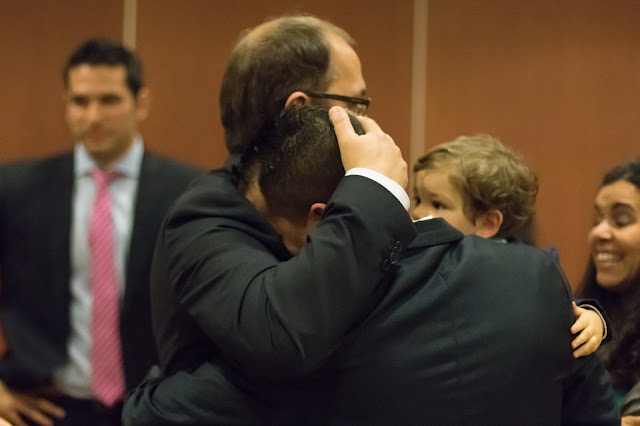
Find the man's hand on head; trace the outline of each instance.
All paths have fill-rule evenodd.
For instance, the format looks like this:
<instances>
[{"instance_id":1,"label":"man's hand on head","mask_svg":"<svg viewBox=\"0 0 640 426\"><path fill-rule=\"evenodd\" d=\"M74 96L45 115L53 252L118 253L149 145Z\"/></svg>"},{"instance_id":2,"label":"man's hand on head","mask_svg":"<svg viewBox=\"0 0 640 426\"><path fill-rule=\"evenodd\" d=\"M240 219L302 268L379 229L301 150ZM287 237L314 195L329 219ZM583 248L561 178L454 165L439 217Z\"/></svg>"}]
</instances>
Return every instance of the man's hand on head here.
<instances>
[{"instance_id":1,"label":"man's hand on head","mask_svg":"<svg viewBox=\"0 0 640 426\"><path fill-rule=\"evenodd\" d=\"M400 150L393 140L388 134L384 133L375 121L366 117L358 117L365 131L364 135L358 136L353 128L348 115L343 108L335 106L330 109L329 114L334 126L341 154L342 161L345 171L355 168L366 168L377 172L397 182L402 188L406 188L408 181L407 165L403 158Z\"/></svg>"}]
</instances>

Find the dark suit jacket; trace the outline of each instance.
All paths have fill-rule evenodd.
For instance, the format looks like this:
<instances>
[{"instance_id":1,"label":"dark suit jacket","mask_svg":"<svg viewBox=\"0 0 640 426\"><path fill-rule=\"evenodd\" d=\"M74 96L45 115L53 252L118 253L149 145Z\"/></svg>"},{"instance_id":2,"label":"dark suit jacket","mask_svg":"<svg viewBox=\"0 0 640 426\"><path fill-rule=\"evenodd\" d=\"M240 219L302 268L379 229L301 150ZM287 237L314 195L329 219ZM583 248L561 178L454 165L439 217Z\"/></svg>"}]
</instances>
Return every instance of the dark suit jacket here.
<instances>
[{"instance_id":1,"label":"dark suit jacket","mask_svg":"<svg viewBox=\"0 0 640 426\"><path fill-rule=\"evenodd\" d=\"M421 232L411 245L397 270L397 276L378 305L364 323L346 339L327 365L301 385L300 402L291 418L320 423L357 424L383 423L453 425L471 424L501 425L620 424L606 372L593 356L577 361L572 357L570 328L575 319L572 313L570 291L555 262L544 253L523 244L507 244L474 236L464 237L441 219L417 223Z\"/></svg>"},{"instance_id":2,"label":"dark suit jacket","mask_svg":"<svg viewBox=\"0 0 640 426\"><path fill-rule=\"evenodd\" d=\"M48 383L54 369L66 362L70 320L69 312L70 300L70 239L73 179L73 153L65 154L37 161L21 162L0 167L0 261L1 279L0 312L9 345L9 353L0 362L0 379L13 386L26 387ZM161 220L168 207L175 199L200 172L145 151L141 166L131 238L125 272L126 287L121 313L121 332L126 383L128 388L135 386L143 377L157 358L151 329L148 284L153 247Z\"/></svg>"},{"instance_id":3,"label":"dark suit jacket","mask_svg":"<svg viewBox=\"0 0 640 426\"><path fill-rule=\"evenodd\" d=\"M407 213L397 199L380 185L364 177L350 176L344 178L327 205L324 218L312 233L306 246L294 259L271 226L237 188L235 179L229 169L220 169L202 177L175 203L159 236L152 269L152 311L161 367L168 374L200 365L214 353L259 376L294 377L305 374L323 362L347 330L360 317L371 294L395 257L417 234Z\"/></svg>"},{"instance_id":4,"label":"dark suit jacket","mask_svg":"<svg viewBox=\"0 0 640 426\"><path fill-rule=\"evenodd\" d=\"M620 422L606 372L593 356L574 360L572 356L570 327L574 321L569 290L554 261L544 253L525 245L501 243L472 236L464 237L440 218L417 224L422 231L408 249L405 258L397 264L395 280L379 284L376 303L365 318L346 335L324 364L300 377L273 376L266 378L218 356L195 371L181 371L170 377L151 381L135 390L125 404L124 417L127 424L211 424L215 423L332 424L527 425L591 424L614 425Z\"/></svg>"}]
</instances>

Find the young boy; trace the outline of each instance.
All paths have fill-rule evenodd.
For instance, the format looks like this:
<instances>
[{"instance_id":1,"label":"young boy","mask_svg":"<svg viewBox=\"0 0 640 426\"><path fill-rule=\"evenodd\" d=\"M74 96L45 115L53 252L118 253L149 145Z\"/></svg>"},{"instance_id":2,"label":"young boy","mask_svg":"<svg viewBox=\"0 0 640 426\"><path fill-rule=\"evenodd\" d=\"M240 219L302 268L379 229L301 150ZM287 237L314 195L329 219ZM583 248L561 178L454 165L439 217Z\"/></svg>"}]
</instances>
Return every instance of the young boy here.
<instances>
[{"instance_id":1,"label":"young boy","mask_svg":"<svg viewBox=\"0 0 640 426\"><path fill-rule=\"evenodd\" d=\"M441 217L464 234L474 234L482 237L499 239L505 241L513 240L533 216L535 200L538 189L537 177L523 161L496 139L487 135L462 136L450 142L437 145L417 161L414 167L414 192L411 213L415 220L437 217ZM574 313L577 319L571 329L572 334L580 333L573 341L574 357L585 356L595 351L607 335L607 324L599 309L591 304L584 303L579 306L574 303Z\"/></svg>"}]
</instances>

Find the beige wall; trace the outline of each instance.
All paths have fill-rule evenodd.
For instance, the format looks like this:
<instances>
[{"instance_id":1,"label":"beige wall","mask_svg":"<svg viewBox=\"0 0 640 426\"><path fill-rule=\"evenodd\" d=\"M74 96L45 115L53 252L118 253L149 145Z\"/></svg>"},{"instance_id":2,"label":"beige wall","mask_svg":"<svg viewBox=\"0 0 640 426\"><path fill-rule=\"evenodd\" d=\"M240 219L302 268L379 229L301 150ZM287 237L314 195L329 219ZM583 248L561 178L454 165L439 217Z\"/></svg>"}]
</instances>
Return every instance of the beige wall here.
<instances>
[{"instance_id":1,"label":"beige wall","mask_svg":"<svg viewBox=\"0 0 640 426\"><path fill-rule=\"evenodd\" d=\"M461 134L492 133L523 154L540 176L541 188L538 204L538 241L559 248L563 265L573 283L577 282L587 255L585 241L591 218L593 196L603 171L613 164L638 153L640 101L640 31L640 3L636 0L540 0L533 2L514 0L429 0L423 17L425 0L415 0L420 15L415 17L417 28L427 30L426 42L412 39L414 33L414 0L261 0L243 1L219 0L67 0L55 2L40 0L0 0L0 161L42 155L71 147L63 121L61 69L71 48L85 38L100 34L121 39L123 32L132 35L143 61L154 98L151 116L142 129L148 146L157 151L206 168L220 165L226 155L219 118L218 91L226 58L240 31L270 16L306 11L344 26L356 39L373 104L371 114L399 144L409 162L431 146ZM426 74L413 76L412 49L427 56ZM123 16L131 11L122 5L134 6L136 19L123 30ZM426 111L416 110L418 119L411 123L411 107L425 105ZM425 138L410 143L410 135L424 133ZM425 81L426 95L419 89ZM411 134L412 124L420 130Z\"/></svg>"},{"instance_id":2,"label":"beige wall","mask_svg":"<svg viewBox=\"0 0 640 426\"><path fill-rule=\"evenodd\" d=\"M219 166L226 156L221 125L219 120L218 93L227 57L242 30L254 26L269 17L290 13L306 12L329 20L347 29L358 43L357 49L362 60L364 74L372 99L372 113L398 141L404 148L408 149L410 122L409 118L412 2L408 0L387 0L367 1L357 0L291 1L258 1L242 2L219 0L138 0L138 29L137 45L148 71L149 81L154 91L154 110L144 128L149 145L175 157L207 166Z\"/></svg>"},{"instance_id":3,"label":"beige wall","mask_svg":"<svg viewBox=\"0 0 640 426\"><path fill-rule=\"evenodd\" d=\"M640 153L640 2L633 0L588 1L584 0L538 0L533 2L504 0L433 0L429 2L426 131L427 146L451 139L460 134L491 133L521 153L539 175L540 189L537 205L537 238L540 245L558 247L562 264L573 285L578 285L587 257L586 237L592 221L593 198L605 169Z\"/></svg>"},{"instance_id":4,"label":"beige wall","mask_svg":"<svg viewBox=\"0 0 640 426\"><path fill-rule=\"evenodd\" d=\"M67 0L61 1L29 0L0 0L0 161L4 161L47 154L71 147L63 120L62 96L63 92L62 69L71 49L85 38L95 35L104 35L117 38L122 34L122 2L108 0Z\"/></svg>"}]
</instances>

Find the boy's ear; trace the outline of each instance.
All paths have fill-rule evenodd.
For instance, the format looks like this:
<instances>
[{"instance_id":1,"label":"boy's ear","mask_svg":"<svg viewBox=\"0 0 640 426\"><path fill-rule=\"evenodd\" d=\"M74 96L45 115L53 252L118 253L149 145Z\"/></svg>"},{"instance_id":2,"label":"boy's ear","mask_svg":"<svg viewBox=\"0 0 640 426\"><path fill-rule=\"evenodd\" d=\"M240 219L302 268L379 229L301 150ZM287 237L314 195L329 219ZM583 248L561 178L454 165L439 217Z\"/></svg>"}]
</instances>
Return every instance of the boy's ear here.
<instances>
[{"instance_id":1,"label":"boy's ear","mask_svg":"<svg viewBox=\"0 0 640 426\"><path fill-rule=\"evenodd\" d=\"M492 209L478 217L475 224L476 228L475 234L482 237L487 238L491 238L495 236L498 232L502 224L503 220L503 216L501 212L496 209Z\"/></svg>"}]
</instances>

